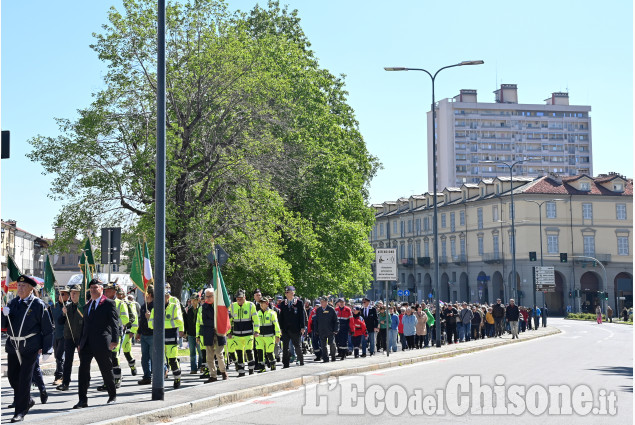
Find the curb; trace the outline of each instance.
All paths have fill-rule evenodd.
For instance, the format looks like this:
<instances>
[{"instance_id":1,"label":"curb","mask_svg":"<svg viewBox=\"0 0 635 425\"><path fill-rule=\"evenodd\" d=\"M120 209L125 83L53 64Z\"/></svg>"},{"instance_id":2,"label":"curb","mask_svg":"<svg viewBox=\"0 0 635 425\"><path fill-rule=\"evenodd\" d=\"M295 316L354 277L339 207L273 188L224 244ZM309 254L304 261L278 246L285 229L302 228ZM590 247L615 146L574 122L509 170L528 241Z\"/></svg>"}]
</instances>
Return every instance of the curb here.
<instances>
[{"instance_id":1,"label":"curb","mask_svg":"<svg viewBox=\"0 0 635 425\"><path fill-rule=\"evenodd\" d=\"M43 376L54 376L56 366L54 362L49 362L40 366ZM8 365L4 364L3 363L0 378L7 378ZM91 364L91 372L100 372L98 365L94 364ZM78 373L79 367L79 363L73 364L72 373ZM190 361L189 357L182 356L178 358L181 363ZM127 365L125 358L119 361L122 367L126 367Z\"/></svg>"},{"instance_id":2,"label":"curb","mask_svg":"<svg viewBox=\"0 0 635 425\"><path fill-rule=\"evenodd\" d=\"M351 368L339 369L291 379L247 389L219 394L209 397L189 402L161 408L137 414L111 419L94 423L98 425L138 425L156 422L165 422L173 417L185 416L206 410L252 398L266 396L279 391L294 389L304 385L327 381L329 377L335 377L368 372L422 362L442 358L452 357L463 354L481 351L506 345L524 342L561 333L560 329L552 328L547 333L527 338L512 340L502 340L492 344L475 347L468 347L450 352L429 354L398 360L388 360L384 362Z\"/></svg>"}]
</instances>

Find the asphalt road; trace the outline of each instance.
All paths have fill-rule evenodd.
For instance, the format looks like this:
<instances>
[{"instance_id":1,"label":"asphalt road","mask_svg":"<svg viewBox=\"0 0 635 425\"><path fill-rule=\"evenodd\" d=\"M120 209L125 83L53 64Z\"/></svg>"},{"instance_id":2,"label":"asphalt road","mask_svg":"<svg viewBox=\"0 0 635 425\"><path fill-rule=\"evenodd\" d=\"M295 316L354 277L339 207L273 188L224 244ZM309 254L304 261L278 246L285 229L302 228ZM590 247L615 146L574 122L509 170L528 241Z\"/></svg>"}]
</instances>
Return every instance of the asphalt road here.
<instances>
[{"instance_id":1,"label":"asphalt road","mask_svg":"<svg viewBox=\"0 0 635 425\"><path fill-rule=\"evenodd\" d=\"M256 398L176 419L172 423L210 421L226 424L320 424L336 422L397 424L426 420L442 424L468 423L473 424L511 423L518 424L540 423L575 424L621 424L633 422L633 330L631 326L550 319L550 324L562 330L561 334L473 353L364 374L345 377L315 386L277 393L267 397ZM501 393L504 403L498 405L491 400ZM473 400L479 386L483 400ZM443 407L441 412L432 405L434 400ZM551 389L558 385L562 398ZM443 394L445 402L439 403L438 391ZM502 406L508 410L495 415ZM490 406L495 409L489 413L484 406ZM566 394L571 394L572 402L568 402Z\"/></svg>"}]
</instances>

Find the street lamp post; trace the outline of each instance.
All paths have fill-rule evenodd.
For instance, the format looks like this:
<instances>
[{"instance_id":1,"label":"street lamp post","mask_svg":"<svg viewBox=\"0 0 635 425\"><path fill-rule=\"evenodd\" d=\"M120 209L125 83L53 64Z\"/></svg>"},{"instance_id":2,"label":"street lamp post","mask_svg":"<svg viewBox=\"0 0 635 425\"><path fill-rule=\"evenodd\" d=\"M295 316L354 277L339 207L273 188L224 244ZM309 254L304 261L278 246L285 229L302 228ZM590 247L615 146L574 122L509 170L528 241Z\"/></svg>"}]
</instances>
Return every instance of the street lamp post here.
<instances>
[{"instance_id":1,"label":"street lamp post","mask_svg":"<svg viewBox=\"0 0 635 425\"><path fill-rule=\"evenodd\" d=\"M472 65L479 65L485 62L481 60L473 60L471 61L463 61L459 63L443 67L439 69L433 74L424 69L418 68L396 67L385 67L385 71L421 71L426 73L431 78L432 88L432 105L431 103L432 116L433 172L433 221L433 231L434 241L433 248L435 261L436 303L435 319L436 329L436 346L440 348L441 344L440 310L439 269L438 244L438 230L437 191L437 170L436 147L436 130L435 125L436 119L435 96L435 80L437 75L444 69L461 66Z\"/></svg>"},{"instance_id":2,"label":"street lamp post","mask_svg":"<svg viewBox=\"0 0 635 425\"><path fill-rule=\"evenodd\" d=\"M516 288L517 284L516 275L516 255L515 222L514 223L515 215L515 211L513 193L513 167L518 164L534 158L527 158L515 161L511 163L503 161L480 161L483 163L493 163L499 166L505 166L509 168L510 172L510 185L511 207L511 224L512 238L511 242L512 258L512 278L509 283L510 291L510 296L516 298Z\"/></svg>"},{"instance_id":3,"label":"street lamp post","mask_svg":"<svg viewBox=\"0 0 635 425\"><path fill-rule=\"evenodd\" d=\"M543 251L542 230L542 216L541 207L547 202L553 202L564 201L564 199L556 199L548 200L540 202L535 200L530 200L528 199L525 201L534 203L538 205L539 211L539 229L540 251L540 260L541 268L544 264L543 261ZM536 283L534 277L533 284L533 311L535 311L536 305ZM544 299L543 304L544 306Z\"/></svg>"}]
</instances>

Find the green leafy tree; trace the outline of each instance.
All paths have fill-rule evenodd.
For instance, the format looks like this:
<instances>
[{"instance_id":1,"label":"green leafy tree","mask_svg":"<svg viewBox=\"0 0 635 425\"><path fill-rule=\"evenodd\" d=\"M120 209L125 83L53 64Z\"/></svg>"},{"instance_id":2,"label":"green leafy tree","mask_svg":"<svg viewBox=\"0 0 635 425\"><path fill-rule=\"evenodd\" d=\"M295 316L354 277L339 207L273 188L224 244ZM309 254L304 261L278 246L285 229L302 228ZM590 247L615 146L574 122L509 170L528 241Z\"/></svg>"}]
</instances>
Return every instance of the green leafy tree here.
<instances>
[{"instance_id":1,"label":"green leafy tree","mask_svg":"<svg viewBox=\"0 0 635 425\"><path fill-rule=\"evenodd\" d=\"M267 293L279 292L284 285L295 284L300 294L312 296L327 292L359 293L371 279L372 251L367 239L374 217L367 205L367 186L379 164L368 154L352 110L347 103L343 80L320 68L296 14L271 1L267 8L256 7L248 13L230 13L223 2L205 0L168 4L166 26L167 140L166 239L168 281L177 295L185 285L198 289L209 280L209 265L204 256L210 251L212 238L223 245L231 257L223 273L230 289L259 287ZM120 225L127 230L124 240L135 242L139 237L154 238L154 201L156 122L156 5L151 0L125 0L123 13L111 8L108 22L92 47L108 66L104 89L98 92L90 106L80 110L78 120L59 119L60 137L37 136L30 141L34 148L29 157L55 176L50 196L66 202L56 220L69 240L81 229L94 229L104 225Z\"/></svg>"}]
</instances>

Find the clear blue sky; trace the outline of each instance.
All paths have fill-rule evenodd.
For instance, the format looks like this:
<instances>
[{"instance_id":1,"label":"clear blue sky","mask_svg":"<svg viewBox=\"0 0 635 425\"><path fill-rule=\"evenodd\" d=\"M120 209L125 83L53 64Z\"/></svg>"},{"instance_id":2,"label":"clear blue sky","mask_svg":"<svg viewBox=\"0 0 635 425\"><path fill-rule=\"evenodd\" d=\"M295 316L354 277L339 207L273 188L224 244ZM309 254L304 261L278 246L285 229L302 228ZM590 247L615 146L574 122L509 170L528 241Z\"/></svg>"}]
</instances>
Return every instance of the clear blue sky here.
<instances>
[{"instance_id":1,"label":"clear blue sky","mask_svg":"<svg viewBox=\"0 0 635 425\"><path fill-rule=\"evenodd\" d=\"M477 89L480 101L494 101L492 92L501 83L517 83L520 103L542 103L552 92L569 90L571 104L591 105L594 173L614 171L633 177L633 13L631 1L541 1L523 2L495 1L417 1L301 0L281 2L299 10L302 25L322 66L337 74L346 74L347 89L369 151L380 159L384 167L371 184L371 203L380 202L427 191L425 113L430 107L430 80L424 73L387 73L383 66L421 67L431 70L467 59L483 59L486 65L447 70L437 78L436 99L455 96L461 88ZM75 118L77 109L86 107L91 101L91 94L101 89L105 67L90 48L93 32L100 32L110 6L120 7L120 0L4 0L1 13L1 126L12 134L11 159L1 161L1 219L16 219L19 227L38 235L51 236L54 217L64 204L48 199L50 177L41 175L42 169L24 156L31 148L25 141L38 134L53 136L59 134L54 118ZM257 1L228 1L231 9L249 10Z\"/></svg>"}]
</instances>

